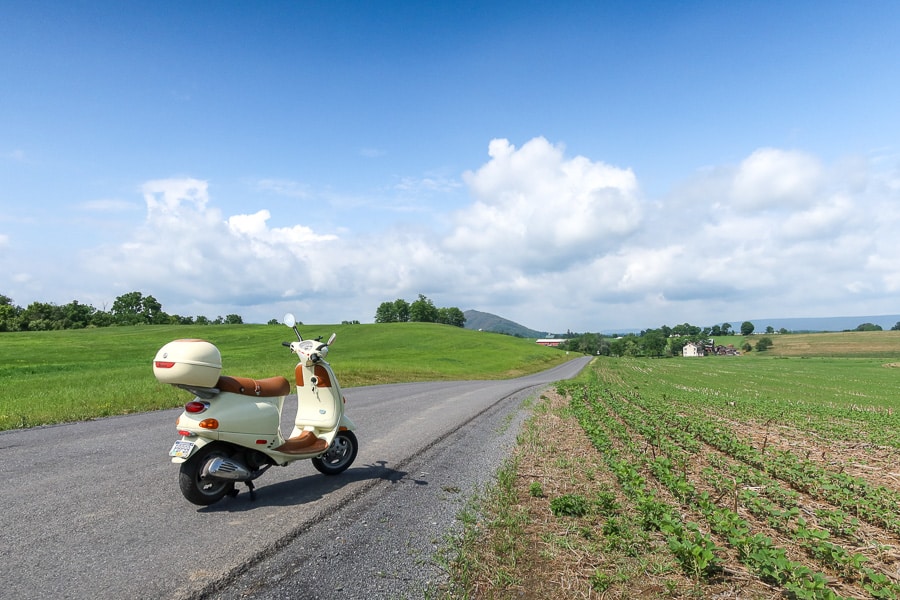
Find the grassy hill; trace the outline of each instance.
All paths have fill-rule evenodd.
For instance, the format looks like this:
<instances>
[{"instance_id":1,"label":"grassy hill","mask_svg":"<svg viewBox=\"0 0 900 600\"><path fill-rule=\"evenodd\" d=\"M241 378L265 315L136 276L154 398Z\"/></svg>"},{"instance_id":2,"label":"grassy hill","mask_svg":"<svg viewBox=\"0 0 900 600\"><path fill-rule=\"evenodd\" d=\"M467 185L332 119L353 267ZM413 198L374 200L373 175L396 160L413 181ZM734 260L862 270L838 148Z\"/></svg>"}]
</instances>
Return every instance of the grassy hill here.
<instances>
[{"instance_id":1,"label":"grassy hill","mask_svg":"<svg viewBox=\"0 0 900 600\"><path fill-rule=\"evenodd\" d=\"M296 359L280 342L295 339L292 331L283 326L265 325L143 326L40 332L0 332L0 430L179 406L184 403L186 393L155 381L151 364L158 349L172 339L201 338L216 344L223 357L223 374L260 378L281 374L291 379ZM300 326L301 333L307 338L338 333L329 359L343 387L412 381L467 379L500 379L536 372L568 360L564 353L536 345L530 340L436 324L414 323Z\"/></svg>"}]
</instances>

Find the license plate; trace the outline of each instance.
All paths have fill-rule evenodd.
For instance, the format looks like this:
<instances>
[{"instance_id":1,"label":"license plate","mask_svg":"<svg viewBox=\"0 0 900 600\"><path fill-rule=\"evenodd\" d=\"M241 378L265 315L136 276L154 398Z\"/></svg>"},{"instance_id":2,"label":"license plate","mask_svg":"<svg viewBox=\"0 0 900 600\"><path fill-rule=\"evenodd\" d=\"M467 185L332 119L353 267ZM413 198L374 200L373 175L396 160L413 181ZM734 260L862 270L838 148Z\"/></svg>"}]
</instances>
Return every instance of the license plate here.
<instances>
[{"instance_id":1,"label":"license plate","mask_svg":"<svg viewBox=\"0 0 900 600\"><path fill-rule=\"evenodd\" d=\"M183 458L187 458L191 453L196 443L182 440L178 440L173 445L169 452L169 457Z\"/></svg>"}]
</instances>

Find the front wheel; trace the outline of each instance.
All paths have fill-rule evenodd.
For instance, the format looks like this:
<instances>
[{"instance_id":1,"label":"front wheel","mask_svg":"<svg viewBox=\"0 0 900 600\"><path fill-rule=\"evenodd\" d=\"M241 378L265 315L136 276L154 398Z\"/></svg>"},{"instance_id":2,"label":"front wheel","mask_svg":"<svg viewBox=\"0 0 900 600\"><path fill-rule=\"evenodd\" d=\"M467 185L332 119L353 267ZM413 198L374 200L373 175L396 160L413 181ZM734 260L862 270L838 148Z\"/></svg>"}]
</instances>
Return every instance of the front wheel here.
<instances>
[{"instance_id":1,"label":"front wheel","mask_svg":"<svg viewBox=\"0 0 900 600\"><path fill-rule=\"evenodd\" d=\"M210 505L220 500L234 490L234 482L204 476L204 469L210 460L217 457L228 458L228 454L223 446L215 443L211 443L199 450L197 454L181 465L179 476L179 484L184 497L193 504L204 506Z\"/></svg>"},{"instance_id":2,"label":"front wheel","mask_svg":"<svg viewBox=\"0 0 900 600\"><path fill-rule=\"evenodd\" d=\"M352 464L356 457L358 450L358 442L355 435L352 431L346 430L337 433L326 451L321 455L315 458L311 459L314 467L320 472L326 475L335 475L344 471Z\"/></svg>"}]
</instances>

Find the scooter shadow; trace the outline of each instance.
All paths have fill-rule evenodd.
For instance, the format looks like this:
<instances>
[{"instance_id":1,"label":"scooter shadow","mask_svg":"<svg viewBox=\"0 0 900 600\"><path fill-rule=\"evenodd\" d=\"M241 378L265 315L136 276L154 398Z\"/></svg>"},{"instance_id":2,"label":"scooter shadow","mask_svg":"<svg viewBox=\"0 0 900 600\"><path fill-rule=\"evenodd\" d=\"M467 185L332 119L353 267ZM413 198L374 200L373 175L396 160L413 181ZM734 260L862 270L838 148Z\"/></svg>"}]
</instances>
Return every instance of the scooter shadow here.
<instances>
[{"instance_id":1,"label":"scooter shadow","mask_svg":"<svg viewBox=\"0 0 900 600\"><path fill-rule=\"evenodd\" d=\"M416 485L428 485L427 481L416 479L407 479L407 471L400 471L386 466L387 461L377 461L373 464L349 469L338 475L328 476L318 473L276 483L269 485L260 485L255 490L255 500L251 496L244 484L236 484L240 494L234 497L227 497L210 506L199 508L197 512L204 513L229 512L243 512L265 506L293 506L317 500L334 491L355 482L380 479L393 483L410 482Z\"/></svg>"}]
</instances>

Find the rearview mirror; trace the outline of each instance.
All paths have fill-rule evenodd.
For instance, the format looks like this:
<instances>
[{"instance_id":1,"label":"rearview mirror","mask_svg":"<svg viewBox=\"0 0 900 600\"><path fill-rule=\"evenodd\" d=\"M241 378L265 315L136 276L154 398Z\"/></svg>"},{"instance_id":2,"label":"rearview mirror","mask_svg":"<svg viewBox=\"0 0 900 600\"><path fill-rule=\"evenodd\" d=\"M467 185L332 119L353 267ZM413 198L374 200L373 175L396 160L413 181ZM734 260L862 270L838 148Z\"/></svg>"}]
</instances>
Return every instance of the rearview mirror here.
<instances>
[{"instance_id":1,"label":"rearview mirror","mask_svg":"<svg viewBox=\"0 0 900 600\"><path fill-rule=\"evenodd\" d=\"M284 325L288 326L293 328L296 324L296 319L292 313L288 313L284 315L283 321Z\"/></svg>"}]
</instances>

